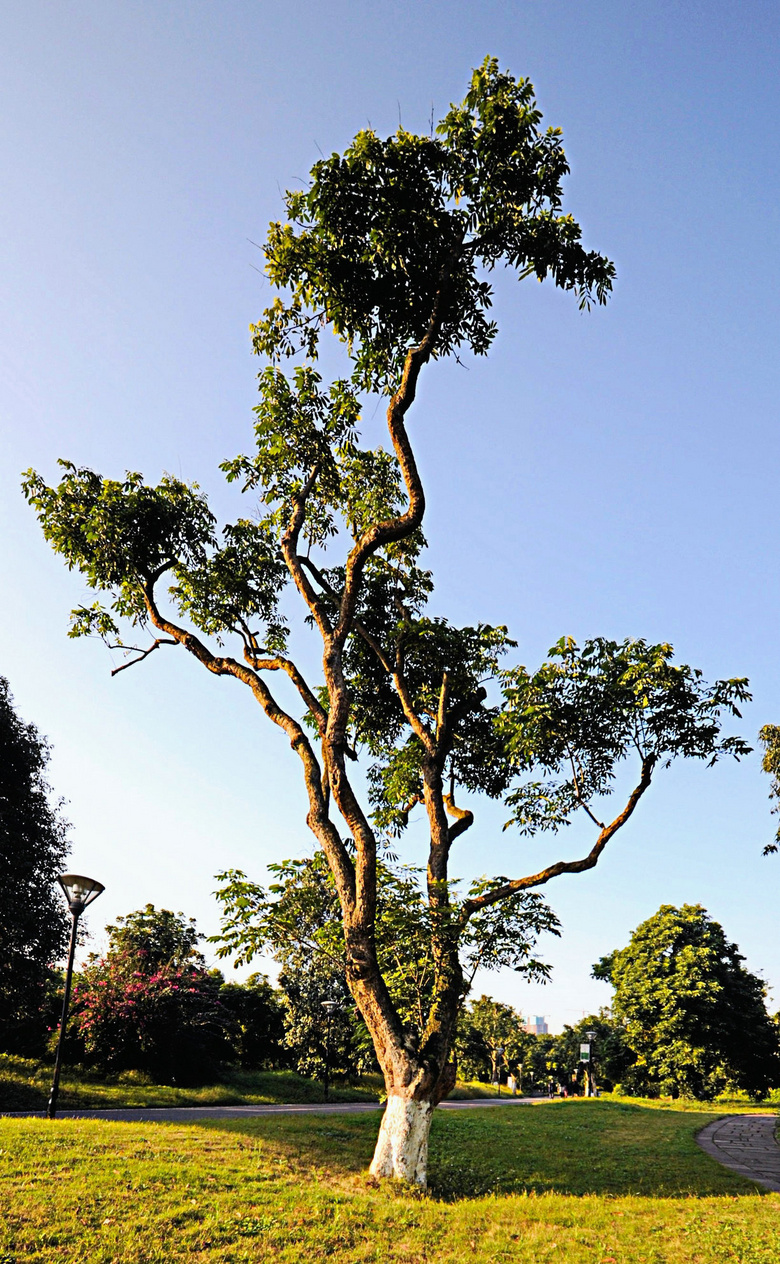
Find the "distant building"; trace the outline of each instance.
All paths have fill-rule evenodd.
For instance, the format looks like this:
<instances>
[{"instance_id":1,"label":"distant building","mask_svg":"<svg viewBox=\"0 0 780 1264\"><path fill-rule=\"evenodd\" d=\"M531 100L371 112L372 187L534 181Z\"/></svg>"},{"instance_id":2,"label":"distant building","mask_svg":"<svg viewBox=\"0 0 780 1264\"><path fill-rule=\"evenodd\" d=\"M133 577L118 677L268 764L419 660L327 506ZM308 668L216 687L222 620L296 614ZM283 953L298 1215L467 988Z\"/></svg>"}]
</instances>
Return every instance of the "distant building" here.
<instances>
[{"instance_id":1,"label":"distant building","mask_svg":"<svg viewBox=\"0 0 780 1264\"><path fill-rule=\"evenodd\" d=\"M526 1033L538 1035L548 1034L548 1026L543 1016L537 1016L533 1017L528 1016L523 1027Z\"/></svg>"}]
</instances>

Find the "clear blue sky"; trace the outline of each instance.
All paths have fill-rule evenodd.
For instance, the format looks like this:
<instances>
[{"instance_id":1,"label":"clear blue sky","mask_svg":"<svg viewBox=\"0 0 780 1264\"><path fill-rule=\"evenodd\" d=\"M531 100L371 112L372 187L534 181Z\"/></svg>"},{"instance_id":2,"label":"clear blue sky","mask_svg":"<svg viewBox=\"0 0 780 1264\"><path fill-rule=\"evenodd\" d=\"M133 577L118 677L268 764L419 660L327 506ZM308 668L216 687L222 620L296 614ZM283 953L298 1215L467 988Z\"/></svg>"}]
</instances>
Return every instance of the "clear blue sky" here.
<instances>
[{"instance_id":1,"label":"clear blue sky","mask_svg":"<svg viewBox=\"0 0 780 1264\"><path fill-rule=\"evenodd\" d=\"M52 779L74 825L73 865L106 882L91 927L149 901L194 915L205 930L216 928L213 873L232 864L263 878L266 861L309 850L296 761L235 682L214 680L181 654L162 654L112 680L102 646L66 639L67 611L87 594L47 548L19 493L19 472L32 464L51 477L60 454L110 474L171 471L206 486L218 511L237 512L216 464L248 447L256 370L246 329L268 300L257 243L281 208L280 190L299 185L320 153L342 148L360 127L423 129L463 95L469 70L489 53L534 82L547 122L562 126L572 167L566 195L590 245L615 258L620 278L608 310L582 316L568 295L499 278L495 305L502 333L488 362L431 369L412 423L430 493L426 530L439 583L438 608L457 620L507 622L529 667L563 634L665 639L709 676L749 674L756 694L742 731L780 720L777 646L780 606L776 520L778 456L778 146L780 14L773 3L626 3L520 0L511 3L247 3L44 3L7 4L0 22L0 103L3 191L0 207L0 381L2 512L0 671L10 679L19 710L53 739ZM566 932L550 949L555 981L532 990L511 974L484 981L494 994L559 1025L608 1000L609 988L589 979L589 967L662 903L702 902L780 993L777 904L780 861L760 857L773 828L757 754L738 766L676 768L664 774L596 871L547 888ZM501 833L502 813L490 807L459 847L462 873L523 872L543 858L580 854L588 831L533 845ZM422 824L411 833L409 856L425 842Z\"/></svg>"}]
</instances>

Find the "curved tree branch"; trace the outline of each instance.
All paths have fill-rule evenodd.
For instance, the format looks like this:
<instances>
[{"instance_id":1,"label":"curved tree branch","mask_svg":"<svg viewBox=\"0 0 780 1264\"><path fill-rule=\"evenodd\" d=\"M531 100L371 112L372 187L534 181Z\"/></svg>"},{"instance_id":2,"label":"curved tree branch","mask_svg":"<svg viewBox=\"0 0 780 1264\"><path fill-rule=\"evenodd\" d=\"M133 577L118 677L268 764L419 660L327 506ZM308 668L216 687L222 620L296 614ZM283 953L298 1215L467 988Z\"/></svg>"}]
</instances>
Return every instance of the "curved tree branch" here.
<instances>
[{"instance_id":1,"label":"curved tree branch","mask_svg":"<svg viewBox=\"0 0 780 1264\"><path fill-rule=\"evenodd\" d=\"M270 720L285 732L302 762L309 803L307 822L320 842L332 868L342 904L345 909L355 908L355 870L349 854L328 815L327 803L322 790L322 774L319 762L302 725L279 706L262 677L257 672L234 659L213 654L198 636L174 623L163 615L156 604L152 586L148 585L141 589L152 625L186 649L213 674L220 676L232 676L249 687Z\"/></svg>"},{"instance_id":2,"label":"curved tree branch","mask_svg":"<svg viewBox=\"0 0 780 1264\"><path fill-rule=\"evenodd\" d=\"M316 463L303 487L293 501L294 509L287 528L281 539L281 550L286 564L296 586L312 615L324 640L330 640L332 629L319 594L312 587L302 567L302 561L297 552L298 540L305 520L306 504L309 496L315 487L319 473L319 463Z\"/></svg>"},{"instance_id":3,"label":"curved tree branch","mask_svg":"<svg viewBox=\"0 0 780 1264\"><path fill-rule=\"evenodd\" d=\"M474 913L510 897L520 891L543 885L552 879L566 873L579 873L595 867L603 851L612 837L627 821L650 784L656 760L656 756L649 756L643 762L640 781L630 795L623 811L608 825L602 829L591 851L582 859L568 862L560 861L535 874L508 882L480 896L466 900L462 906L461 921L463 926Z\"/></svg>"},{"instance_id":4,"label":"curved tree branch","mask_svg":"<svg viewBox=\"0 0 780 1264\"><path fill-rule=\"evenodd\" d=\"M305 704L317 723L320 732L324 733L327 721L327 713L316 697L297 666L290 660L281 655L277 656L262 657L258 654L253 653L250 649L245 649L245 658L256 671L282 671L287 674L295 686Z\"/></svg>"}]
</instances>

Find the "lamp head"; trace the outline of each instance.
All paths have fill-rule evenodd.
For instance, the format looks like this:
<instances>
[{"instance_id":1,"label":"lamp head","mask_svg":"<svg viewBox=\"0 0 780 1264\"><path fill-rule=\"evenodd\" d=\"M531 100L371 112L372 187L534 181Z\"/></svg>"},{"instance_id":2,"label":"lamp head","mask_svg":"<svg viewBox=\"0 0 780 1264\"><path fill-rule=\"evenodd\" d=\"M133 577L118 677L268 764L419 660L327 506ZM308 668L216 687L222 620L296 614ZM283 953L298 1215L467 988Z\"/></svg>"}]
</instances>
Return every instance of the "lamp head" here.
<instances>
[{"instance_id":1,"label":"lamp head","mask_svg":"<svg viewBox=\"0 0 780 1264\"><path fill-rule=\"evenodd\" d=\"M58 876L58 881L64 893L71 913L75 916L79 916L89 904L95 900L105 889L101 883L82 875L70 874L66 874Z\"/></svg>"}]
</instances>

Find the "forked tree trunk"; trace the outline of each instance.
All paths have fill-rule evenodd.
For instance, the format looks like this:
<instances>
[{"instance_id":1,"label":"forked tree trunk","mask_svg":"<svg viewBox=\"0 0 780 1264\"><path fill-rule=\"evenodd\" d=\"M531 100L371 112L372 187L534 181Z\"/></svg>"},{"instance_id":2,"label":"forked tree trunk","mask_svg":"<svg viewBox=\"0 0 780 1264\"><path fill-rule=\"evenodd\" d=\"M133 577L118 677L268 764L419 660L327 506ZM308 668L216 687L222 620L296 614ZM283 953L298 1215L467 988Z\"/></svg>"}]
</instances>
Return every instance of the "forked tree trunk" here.
<instances>
[{"instance_id":1,"label":"forked tree trunk","mask_svg":"<svg viewBox=\"0 0 780 1264\"><path fill-rule=\"evenodd\" d=\"M425 1187L427 1180L428 1143L434 1105L432 1100L422 1101L391 1093L388 1097L370 1170L371 1175L379 1178L393 1177Z\"/></svg>"}]
</instances>

